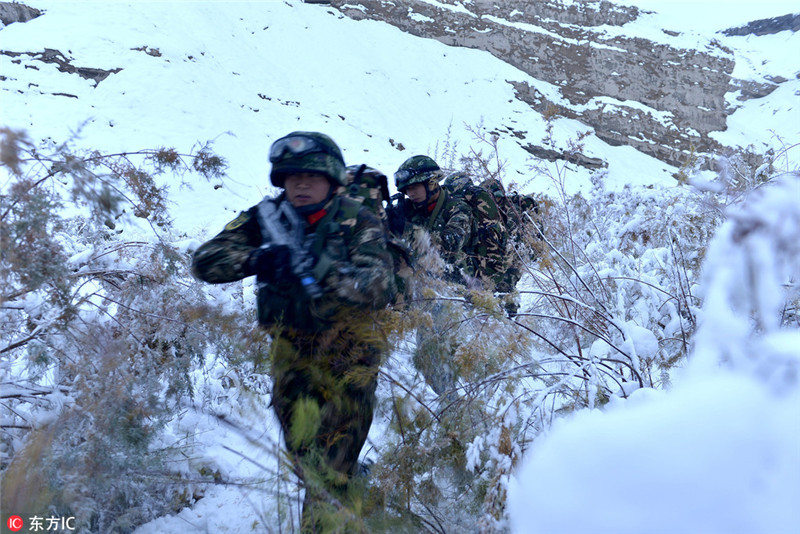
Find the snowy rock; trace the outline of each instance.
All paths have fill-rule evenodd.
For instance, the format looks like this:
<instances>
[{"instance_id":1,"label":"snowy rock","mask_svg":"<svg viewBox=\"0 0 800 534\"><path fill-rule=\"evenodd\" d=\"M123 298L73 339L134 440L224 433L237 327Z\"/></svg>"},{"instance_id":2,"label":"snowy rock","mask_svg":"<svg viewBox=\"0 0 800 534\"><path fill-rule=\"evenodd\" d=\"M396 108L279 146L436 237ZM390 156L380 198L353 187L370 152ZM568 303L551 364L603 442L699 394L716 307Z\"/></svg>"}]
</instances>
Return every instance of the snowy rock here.
<instances>
[{"instance_id":1,"label":"snowy rock","mask_svg":"<svg viewBox=\"0 0 800 534\"><path fill-rule=\"evenodd\" d=\"M777 33L784 31L791 31L793 32L800 31L800 14L789 14L783 16L753 21L743 26L726 29L722 33L729 36L766 35Z\"/></svg>"},{"instance_id":2,"label":"snowy rock","mask_svg":"<svg viewBox=\"0 0 800 534\"><path fill-rule=\"evenodd\" d=\"M17 22L26 22L35 18L41 15L41 11L23 4L15 2L0 2L0 21L5 26Z\"/></svg>"}]
</instances>

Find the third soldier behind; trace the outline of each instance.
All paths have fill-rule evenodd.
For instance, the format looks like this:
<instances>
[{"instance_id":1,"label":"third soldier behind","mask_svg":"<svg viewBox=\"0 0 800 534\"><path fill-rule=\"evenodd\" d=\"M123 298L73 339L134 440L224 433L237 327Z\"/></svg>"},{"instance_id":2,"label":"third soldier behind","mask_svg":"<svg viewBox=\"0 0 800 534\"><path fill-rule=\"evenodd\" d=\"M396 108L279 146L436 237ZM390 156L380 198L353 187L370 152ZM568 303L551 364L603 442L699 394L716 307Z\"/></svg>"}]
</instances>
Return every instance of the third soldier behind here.
<instances>
[{"instance_id":1,"label":"third soldier behind","mask_svg":"<svg viewBox=\"0 0 800 534\"><path fill-rule=\"evenodd\" d=\"M483 289L492 289L505 293L513 291L513 286L509 285L506 277L507 259L507 243L508 237L498 205L490 192L474 183L468 174L463 172L453 172L444 180L444 187L454 196L463 200L470 207L471 224L469 237L464 247L466 259L465 271L467 275L482 283Z\"/></svg>"},{"instance_id":2,"label":"third soldier behind","mask_svg":"<svg viewBox=\"0 0 800 534\"><path fill-rule=\"evenodd\" d=\"M480 185L491 192L495 199L509 235L507 267L504 284L513 288L519 280L522 274L523 264L532 261L535 248L532 241L536 241L542 231L538 205L533 197L515 192L507 194L501 182L497 179L489 178Z\"/></svg>"},{"instance_id":3,"label":"third soldier behind","mask_svg":"<svg viewBox=\"0 0 800 534\"><path fill-rule=\"evenodd\" d=\"M358 458L372 422L379 362L387 350L386 338L376 320L376 314L392 300L395 290L392 259L387 249L383 224L367 207L336 193L346 184L345 167L340 149L328 136L314 132L294 132L276 141L270 149L271 184L284 190L277 198L266 198L230 222L221 233L197 249L191 269L197 278L210 283L225 283L256 275L258 286L257 302L259 323L271 333L272 403L281 425L285 442L306 489L302 518L302 532L313 532L342 506L349 510L353 477L358 471ZM298 248L275 242L282 232L302 245ZM350 524L339 529L349 531L359 526Z\"/></svg>"}]
</instances>

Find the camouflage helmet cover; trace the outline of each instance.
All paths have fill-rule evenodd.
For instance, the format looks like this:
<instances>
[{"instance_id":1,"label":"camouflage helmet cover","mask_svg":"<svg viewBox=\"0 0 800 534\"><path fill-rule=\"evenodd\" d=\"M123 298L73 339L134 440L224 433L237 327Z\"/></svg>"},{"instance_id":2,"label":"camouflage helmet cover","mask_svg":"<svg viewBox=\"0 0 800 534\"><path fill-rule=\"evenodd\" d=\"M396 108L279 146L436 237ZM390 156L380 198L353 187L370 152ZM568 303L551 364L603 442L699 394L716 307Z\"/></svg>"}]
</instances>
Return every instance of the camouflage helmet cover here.
<instances>
[{"instance_id":1,"label":"camouflage helmet cover","mask_svg":"<svg viewBox=\"0 0 800 534\"><path fill-rule=\"evenodd\" d=\"M444 185L451 189L453 191L459 191L465 188L469 185L473 184L472 180L467 173L463 172L454 172L445 177Z\"/></svg>"},{"instance_id":2,"label":"camouflage helmet cover","mask_svg":"<svg viewBox=\"0 0 800 534\"><path fill-rule=\"evenodd\" d=\"M411 185L418 183L433 183L438 185L438 181L441 177L441 170L437 163L430 157L422 155L418 155L410 158L403 162L395 173L395 183L398 191L402 191Z\"/></svg>"},{"instance_id":3,"label":"camouflage helmet cover","mask_svg":"<svg viewBox=\"0 0 800 534\"><path fill-rule=\"evenodd\" d=\"M272 164L270 178L272 185L278 187L284 187L285 175L290 173L315 172L322 174L328 177L330 181L337 185L343 186L347 183L344 160L340 148L329 136L318 132L295 131L274 142L270 151L270 160ZM273 155L276 146L280 147L290 138L297 138L309 141L308 149L298 153L284 149Z\"/></svg>"},{"instance_id":4,"label":"camouflage helmet cover","mask_svg":"<svg viewBox=\"0 0 800 534\"><path fill-rule=\"evenodd\" d=\"M499 199L506 196L506 192L504 187L500 181L494 178L489 178L480 184L483 188L487 189L495 198L495 199Z\"/></svg>"}]
</instances>

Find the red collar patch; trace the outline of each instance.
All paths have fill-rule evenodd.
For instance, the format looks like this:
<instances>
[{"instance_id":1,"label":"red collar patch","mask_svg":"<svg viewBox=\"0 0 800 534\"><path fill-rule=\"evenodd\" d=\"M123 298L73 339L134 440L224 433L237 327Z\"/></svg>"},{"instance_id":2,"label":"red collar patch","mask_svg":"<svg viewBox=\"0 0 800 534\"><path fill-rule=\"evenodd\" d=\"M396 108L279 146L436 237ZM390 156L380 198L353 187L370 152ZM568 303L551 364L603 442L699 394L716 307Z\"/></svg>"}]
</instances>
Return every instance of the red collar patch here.
<instances>
[{"instance_id":1,"label":"red collar patch","mask_svg":"<svg viewBox=\"0 0 800 534\"><path fill-rule=\"evenodd\" d=\"M309 225L313 226L323 218L328 212L323 208L316 212L307 216L306 218Z\"/></svg>"}]
</instances>

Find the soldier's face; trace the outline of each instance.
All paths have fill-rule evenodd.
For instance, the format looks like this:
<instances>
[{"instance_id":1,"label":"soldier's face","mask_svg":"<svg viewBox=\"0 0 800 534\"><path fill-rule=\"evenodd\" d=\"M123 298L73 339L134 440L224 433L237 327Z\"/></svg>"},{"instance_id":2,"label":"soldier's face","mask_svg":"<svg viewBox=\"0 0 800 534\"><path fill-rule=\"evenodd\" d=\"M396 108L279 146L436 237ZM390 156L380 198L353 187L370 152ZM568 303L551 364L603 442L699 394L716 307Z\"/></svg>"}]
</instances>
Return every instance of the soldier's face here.
<instances>
[{"instance_id":1,"label":"soldier's face","mask_svg":"<svg viewBox=\"0 0 800 534\"><path fill-rule=\"evenodd\" d=\"M410 199L413 203L417 204L422 203L426 200L427 194L425 186L423 183L416 183L411 185L406 188L405 193Z\"/></svg>"},{"instance_id":2,"label":"soldier's face","mask_svg":"<svg viewBox=\"0 0 800 534\"><path fill-rule=\"evenodd\" d=\"M326 176L320 173L308 172L302 173L293 173L286 176L284 185L287 199L295 207L300 207L315 204L323 201L328 195L331 185Z\"/></svg>"}]
</instances>

